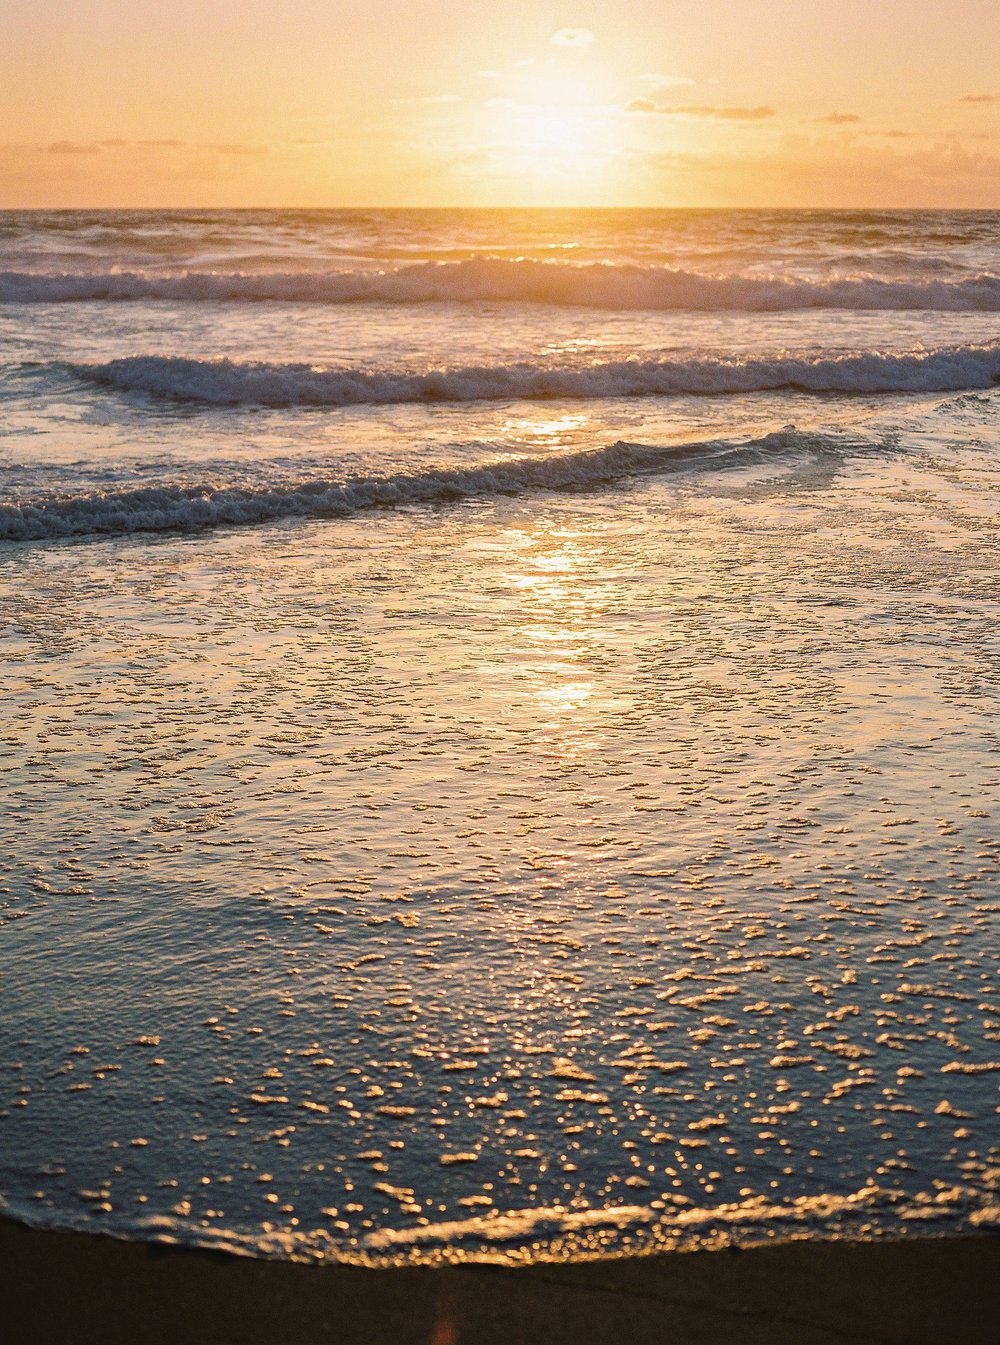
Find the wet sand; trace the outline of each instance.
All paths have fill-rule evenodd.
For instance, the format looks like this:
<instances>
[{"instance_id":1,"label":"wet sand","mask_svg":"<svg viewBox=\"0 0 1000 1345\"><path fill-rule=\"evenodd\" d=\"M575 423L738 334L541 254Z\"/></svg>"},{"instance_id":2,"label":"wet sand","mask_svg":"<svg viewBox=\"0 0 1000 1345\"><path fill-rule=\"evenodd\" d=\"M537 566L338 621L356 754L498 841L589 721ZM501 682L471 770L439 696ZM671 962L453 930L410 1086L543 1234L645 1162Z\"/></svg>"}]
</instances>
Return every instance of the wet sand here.
<instances>
[{"instance_id":1,"label":"wet sand","mask_svg":"<svg viewBox=\"0 0 1000 1345\"><path fill-rule=\"evenodd\" d=\"M878 1343L882 1345L995 1345L1000 1319L1000 1238L986 1236L894 1242L796 1242L741 1251L726 1250L513 1268L493 1265L379 1270L255 1260L222 1253L122 1241L88 1234L40 1230L0 1219L3 1316L10 1340L51 1345L281 1345L321 1340L343 1345L537 1345L653 1345L820 1345Z\"/></svg>"}]
</instances>

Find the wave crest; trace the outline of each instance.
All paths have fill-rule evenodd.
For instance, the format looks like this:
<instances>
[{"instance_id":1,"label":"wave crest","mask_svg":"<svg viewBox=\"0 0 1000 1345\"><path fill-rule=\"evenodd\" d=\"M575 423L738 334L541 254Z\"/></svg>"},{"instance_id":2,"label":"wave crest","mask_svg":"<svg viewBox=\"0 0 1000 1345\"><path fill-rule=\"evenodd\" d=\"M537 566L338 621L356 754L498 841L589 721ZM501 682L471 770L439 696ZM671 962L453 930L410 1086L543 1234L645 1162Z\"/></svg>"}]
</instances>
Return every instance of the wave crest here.
<instances>
[{"instance_id":1,"label":"wave crest","mask_svg":"<svg viewBox=\"0 0 1000 1345\"><path fill-rule=\"evenodd\" d=\"M420 373L399 373L346 369L324 369L301 363L242 363L225 359L208 361L160 355L127 357L97 364L67 365L73 375L100 386L208 405L283 407L337 407L369 403L386 404L503 400L586 399L686 394L719 394L785 390L831 393L939 392L987 389L1000 382L1000 342L927 351L726 359L705 358L647 361L630 359L580 367L565 367L530 364L455 367Z\"/></svg>"},{"instance_id":2,"label":"wave crest","mask_svg":"<svg viewBox=\"0 0 1000 1345\"><path fill-rule=\"evenodd\" d=\"M382 271L255 273L188 272L166 275L116 271L90 274L0 272L0 303L146 300L323 303L517 302L623 310L776 311L816 308L868 310L1000 311L1000 274L986 273L961 279L885 279L867 274L818 280L770 276L711 275L658 266L480 258L456 262L425 262Z\"/></svg>"},{"instance_id":3,"label":"wave crest","mask_svg":"<svg viewBox=\"0 0 1000 1345\"><path fill-rule=\"evenodd\" d=\"M164 484L156 487L27 500L17 504L0 505L0 540L17 541L211 528L222 525L258 524L285 518L319 518L344 517L381 507L455 501L475 496L517 495L534 490L584 489L610 484L638 474L688 467L715 469L777 459L784 455L843 447L840 442L788 428L758 439L740 442L715 441L671 446L653 446L618 442L605 448L533 458L519 458L482 466L369 479L288 481L259 487Z\"/></svg>"}]
</instances>

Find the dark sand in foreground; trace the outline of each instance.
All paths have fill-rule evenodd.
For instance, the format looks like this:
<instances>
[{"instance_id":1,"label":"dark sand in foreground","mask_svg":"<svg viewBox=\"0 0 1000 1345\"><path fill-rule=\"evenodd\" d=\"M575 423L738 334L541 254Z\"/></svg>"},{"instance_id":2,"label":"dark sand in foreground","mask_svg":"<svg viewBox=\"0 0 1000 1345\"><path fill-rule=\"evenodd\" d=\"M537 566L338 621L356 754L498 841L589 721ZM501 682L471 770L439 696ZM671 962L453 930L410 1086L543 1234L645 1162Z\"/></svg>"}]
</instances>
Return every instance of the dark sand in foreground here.
<instances>
[{"instance_id":1,"label":"dark sand in foreground","mask_svg":"<svg viewBox=\"0 0 1000 1345\"><path fill-rule=\"evenodd\" d=\"M1000 1238L984 1236L880 1243L796 1242L735 1252L726 1250L512 1268L489 1265L378 1270L254 1260L221 1253L115 1240L104 1236L39 1230L0 1219L2 1317L6 1338L30 1345L283 1345L329 1342L333 1345L545 1345L758 1345L996 1345L1000 1337Z\"/></svg>"}]
</instances>

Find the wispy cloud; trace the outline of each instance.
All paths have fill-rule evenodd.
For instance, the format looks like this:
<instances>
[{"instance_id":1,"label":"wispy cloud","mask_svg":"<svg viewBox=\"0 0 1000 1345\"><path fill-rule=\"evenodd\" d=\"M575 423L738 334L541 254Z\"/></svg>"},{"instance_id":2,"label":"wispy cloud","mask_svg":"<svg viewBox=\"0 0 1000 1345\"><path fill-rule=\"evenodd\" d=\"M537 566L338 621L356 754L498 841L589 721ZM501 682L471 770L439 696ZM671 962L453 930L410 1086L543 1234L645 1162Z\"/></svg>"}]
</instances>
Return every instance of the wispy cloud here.
<instances>
[{"instance_id":1,"label":"wispy cloud","mask_svg":"<svg viewBox=\"0 0 1000 1345\"><path fill-rule=\"evenodd\" d=\"M53 142L42 148L43 152L64 155L87 155L100 154L107 150L135 149L148 150L187 151L239 156L261 155L267 152L267 145L239 142L227 142L221 143L191 142L168 138L131 140L119 138L107 138L97 142L82 143L65 140Z\"/></svg>"},{"instance_id":2,"label":"wispy cloud","mask_svg":"<svg viewBox=\"0 0 1000 1345\"><path fill-rule=\"evenodd\" d=\"M206 150L224 155L247 156L261 155L267 153L267 146L258 144L251 144L240 142L222 143L192 146L193 148Z\"/></svg>"},{"instance_id":3,"label":"wispy cloud","mask_svg":"<svg viewBox=\"0 0 1000 1345\"><path fill-rule=\"evenodd\" d=\"M550 40L552 45L580 49L587 48L595 42L595 34L587 28L574 28L566 27L555 32Z\"/></svg>"},{"instance_id":4,"label":"wispy cloud","mask_svg":"<svg viewBox=\"0 0 1000 1345\"><path fill-rule=\"evenodd\" d=\"M832 112L816 119L817 124L823 124L836 126L854 124L860 123L862 119L858 114L852 113Z\"/></svg>"},{"instance_id":5,"label":"wispy cloud","mask_svg":"<svg viewBox=\"0 0 1000 1345\"><path fill-rule=\"evenodd\" d=\"M1000 103L1000 95L988 94L979 94L975 95L967 95L958 99L958 102L962 104L983 105L996 104Z\"/></svg>"},{"instance_id":6,"label":"wispy cloud","mask_svg":"<svg viewBox=\"0 0 1000 1345\"><path fill-rule=\"evenodd\" d=\"M62 140L50 143L47 147L47 152L52 154L69 155L85 155L100 153L100 145L96 143L82 143Z\"/></svg>"},{"instance_id":7,"label":"wispy cloud","mask_svg":"<svg viewBox=\"0 0 1000 1345\"><path fill-rule=\"evenodd\" d=\"M665 106L658 105L647 99L637 99L628 105L627 112L654 113L667 116L718 120L750 123L763 121L776 115L774 109L765 105L753 107L733 107L709 105Z\"/></svg>"}]
</instances>

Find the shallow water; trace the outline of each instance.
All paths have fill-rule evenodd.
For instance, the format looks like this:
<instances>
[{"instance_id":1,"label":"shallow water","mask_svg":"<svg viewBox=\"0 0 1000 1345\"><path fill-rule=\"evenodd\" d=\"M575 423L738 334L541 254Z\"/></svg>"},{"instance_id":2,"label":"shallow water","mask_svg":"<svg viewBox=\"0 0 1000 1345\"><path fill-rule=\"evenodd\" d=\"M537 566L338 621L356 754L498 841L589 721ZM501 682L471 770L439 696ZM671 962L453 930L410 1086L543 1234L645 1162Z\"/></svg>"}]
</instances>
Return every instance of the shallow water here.
<instances>
[{"instance_id":1,"label":"shallow water","mask_svg":"<svg viewBox=\"0 0 1000 1345\"><path fill-rule=\"evenodd\" d=\"M307 348L322 324L356 323L354 366L394 374L488 357L580 365L568 333L588 330L602 359L622 332L645 360L853 354L867 360L913 350L913 313L607 313L497 306L330 308L135 300L4 306L7 518L72 520L0 546L6 718L0 735L3 983L0 1187L7 1209L41 1222L270 1252L365 1260L554 1255L795 1235L913 1235L995 1225L998 1217L1000 750L996 728L1000 616L998 391L768 392L314 408L204 405L75 380L52 364L180 355L337 365L337 346ZM773 248L821 270L856 244L846 216L756 217L686 220L686 247ZM886 255L924 250L926 274L959 269L971 233L983 269L982 217L862 217L853 231L897 229ZM393 214L367 249L468 247L465 217L430 236ZM991 318L976 312L923 315L937 347L989 344ZM300 270L314 269L319 226L291 218L274 234L283 256L301 234ZM645 221L625 260L673 259L665 223ZM63 231L83 251L109 222L83 216ZM447 360L438 320L477 336ZM181 254L230 221L199 216ZM144 237L181 226L147 217L118 225ZM34 249L55 248L56 228L35 222ZM544 236L577 239L565 217ZM629 240L604 226L609 256Z\"/></svg>"}]
</instances>

